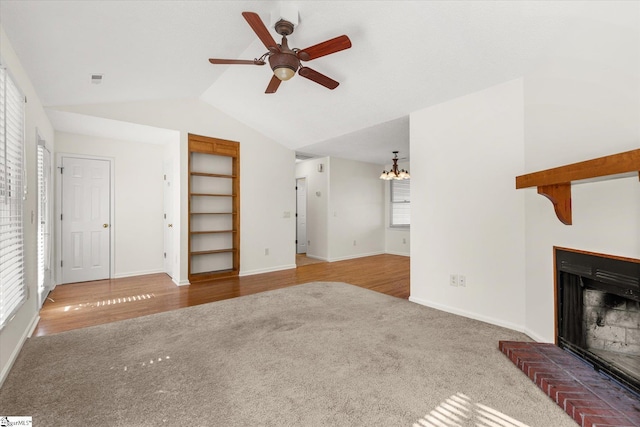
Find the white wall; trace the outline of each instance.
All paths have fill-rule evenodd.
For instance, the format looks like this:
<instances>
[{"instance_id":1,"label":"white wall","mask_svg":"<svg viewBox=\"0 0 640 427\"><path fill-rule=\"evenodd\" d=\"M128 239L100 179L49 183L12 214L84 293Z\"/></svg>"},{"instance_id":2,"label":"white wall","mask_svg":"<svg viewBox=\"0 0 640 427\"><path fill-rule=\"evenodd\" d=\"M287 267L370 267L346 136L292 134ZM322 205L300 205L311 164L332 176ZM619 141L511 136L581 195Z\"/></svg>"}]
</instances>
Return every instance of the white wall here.
<instances>
[{"instance_id":1,"label":"white wall","mask_svg":"<svg viewBox=\"0 0 640 427\"><path fill-rule=\"evenodd\" d=\"M384 180L385 195L384 193L385 207L385 217L384 221L385 227L385 252L390 254L406 256L410 256L410 228L398 227L393 228L389 226L390 222L390 183ZM410 162L398 162L398 168L408 170L411 174ZM393 166L390 164L385 166L383 170L388 170ZM411 210L413 211L413 206Z\"/></svg>"},{"instance_id":2,"label":"white wall","mask_svg":"<svg viewBox=\"0 0 640 427\"><path fill-rule=\"evenodd\" d=\"M524 311L524 193L515 191L515 176L523 169L523 93L522 80L515 80L429 108L411 114L411 194L412 198L411 251L411 301L522 331L525 323ZM449 286L450 273L466 275L466 287Z\"/></svg>"},{"instance_id":3,"label":"white wall","mask_svg":"<svg viewBox=\"0 0 640 427\"><path fill-rule=\"evenodd\" d=\"M525 146L525 167L521 173L526 173L640 148L640 2L604 3L586 2L580 6L591 15L591 19L567 16L562 19L575 20L579 27L563 40L558 40L553 51L548 52L545 64L526 76L524 82ZM572 185L573 225L565 226L556 219L551 203L534 189L520 190L526 192L526 328L529 335L541 341L554 342L553 277L553 245L630 257L640 258L640 184L636 177L603 182Z\"/></svg>"},{"instance_id":4,"label":"white wall","mask_svg":"<svg viewBox=\"0 0 640 427\"><path fill-rule=\"evenodd\" d=\"M180 252L178 261L180 284L188 283L187 259L188 223L187 203L188 133L236 141L240 142L240 251L240 275L247 275L295 267L295 216L285 217L285 212L295 213L295 153L198 99L178 99L174 100L150 101L63 107L58 109L67 111L180 131L180 157L176 160L179 168L180 220L173 223L180 242ZM270 248L269 255L265 255L264 248Z\"/></svg>"},{"instance_id":5,"label":"white wall","mask_svg":"<svg viewBox=\"0 0 640 427\"><path fill-rule=\"evenodd\" d=\"M384 199L384 182L379 179L380 171L380 165L332 157L330 164L329 235L329 260L334 261L373 255L384 253L385 248Z\"/></svg>"},{"instance_id":6,"label":"white wall","mask_svg":"<svg viewBox=\"0 0 640 427\"><path fill-rule=\"evenodd\" d=\"M520 80L501 85L411 114L412 212L419 212L412 220L412 300L524 331L534 339L550 342L554 341L553 245L640 259L640 185L636 177L572 185L573 226L563 225L556 217L551 203L533 189L515 190L514 179L518 175L639 148L640 144L640 2L582 2L555 12L551 19L573 23L571 33L556 41L536 66ZM449 273L466 274L467 288L447 287ZM580 17L570 15L579 9Z\"/></svg>"},{"instance_id":7,"label":"white wall","mask_svg":"<svg viewBox=\"0 0 640 427\"><path fill-rule=\"evenodd\" d=\"M7 67L12 77L27 99L25 110L26 117L25 128L26 159L28 192L24 207L25 257L25 278L28 289L28 299L21 307L13 318L0 332L0 386L4 380L24 341L36 325L38 318L37 263L37 226L30 218L37 218L37 153L36 128L51 150L55 149L54 138L54 130L43 109L39 98L12 47L3 29L0 26L0 54L2 65Z\"/></svg>"},{"instance_id":8,"label":"white wall","mask_svg":"<svg viewBox=\"0 0 640 427\"><path fill-rule=\"evenodd\" d=\"M330 190L329 192L329 179L331 162L328 157L310 159L297 163L295 167L295 174L296 178L306 178L307 190L307 256L327 261L329 260L329 223L328 219ZM319 165L322 165L322 172L319 171Z\"/></svg>"},{"instance_id":9,"label":"white wall","mask_svg":"<svg viewBox=\"0 0 640 427\"><path fill-rule=\"evenodd\" d=\"M56 132L56 152L61 153L105 157L111 158L114 163L114 208L115 218L113 218L115 255L114 264L114 278L163 272L164 227L163 220L164 203L163 196L163 166L165 145L123 141L75 134Z\"/></svg>"}]
</instances>

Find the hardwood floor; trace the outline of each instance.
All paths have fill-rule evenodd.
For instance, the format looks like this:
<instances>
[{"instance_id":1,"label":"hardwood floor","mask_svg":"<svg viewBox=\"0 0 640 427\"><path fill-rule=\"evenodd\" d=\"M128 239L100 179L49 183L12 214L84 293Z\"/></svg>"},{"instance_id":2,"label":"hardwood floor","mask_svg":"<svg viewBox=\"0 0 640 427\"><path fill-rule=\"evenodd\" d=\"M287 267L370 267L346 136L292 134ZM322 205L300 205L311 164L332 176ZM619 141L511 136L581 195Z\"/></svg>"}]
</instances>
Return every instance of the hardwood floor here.
<instances>
[{"instance_id":1,"label":"hardwood floor","mask_svg":"<svg viewBox=\"0 0 640 427\"><path fill-rule=\"evenodd\" d=\"M379 255L330 263L326 262L304 265L294 269L249 276L215 280L180 287L175 285L167 274L155 274L128 278L59 285L50 294L40 312L40 320L32 336L40 336L167 311L315 281L329 281L344 282L401 298L409 298L409 257L393 255Z\"/></svg>"}]
</instances>

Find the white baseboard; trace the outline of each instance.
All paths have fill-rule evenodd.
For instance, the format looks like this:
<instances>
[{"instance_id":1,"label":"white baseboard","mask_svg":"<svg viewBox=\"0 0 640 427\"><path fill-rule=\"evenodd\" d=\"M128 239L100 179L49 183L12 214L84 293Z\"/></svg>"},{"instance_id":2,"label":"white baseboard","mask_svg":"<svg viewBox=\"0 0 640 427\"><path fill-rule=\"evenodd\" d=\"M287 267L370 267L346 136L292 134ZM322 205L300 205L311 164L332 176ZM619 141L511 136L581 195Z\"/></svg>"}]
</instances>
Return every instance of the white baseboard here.
<instances>
[{"instance_id":1,"label":"white baseboard","mask_svg":"<svg viewBox=\"0 0 640 427\"><path fill-rule=\"evenodd\" d=\"M172 282L176 284L178 286L186 286L190 285L190 283L188 279L186 279L178 281L174 278L172 276Z\"/></svg>"},{"instance_id":2,"label":"white baseboard","mask_svg":"<svg viewBox=\"0 0 640 427\"><path fill-rule=\"evenodd\" d=\"M270 268L245 271L241 271L239 274L240 277L253 275L266 273L285 270L291 269L295 269L297 265L293 264L288 265L280 266Z\"/></svg>"},{"instance_id":3,"label":"white baseboard","mask_svg":"<svg viewBox=\"0 0 640 427\"><path fill-rule=\"evenodd\" d=\"M422 305L443 311L491 324L513 330L519 332L525 333L525 328L521 325L516 324L491 317L482 315L464 310L436 303L426 300L410 296L409 301Z\"/></svg>"},{"instance_id":4,"label":"white baseboard","mask_svg":"<svg viewBox=\"0 0 640 427\"><path fill-rule=\"evenodd\" d=\"M332 262L341 261L345 260L354 259L365 257L373 256L383 254L386 252L372 252L370 253L365 253L346 256L342 257L331 258L327 261Z\"/></svg>"},{"instance_id":5,"label":"white baseboard","mask_svg":"<svg viewBox=\"0 0 640 427\"><path fill-rule=\"evenodd\" d=\"M114 274L113 279L117 279L130 277L146 275L153 274L164 273L166 272L162 269L158 270L152 270L140 271Z\"/></svg>"},{"instance_id":6,"label":"white baseboard","mask_svg":"<svg viewBox=\"0 0 640 427\"><path fill-rule=\"evenodd\" d=\"M14 349L10 356L8 361L0 373L0 388L1 388L12 367L20 352L25 342L32 334L36 327L38 323L40 318L38 313L35 313L30 323L28 329L27 327L21 336L18 345Z\"/></svg>"},{"instance_id":7,"label":"white baseboard","mask_svg":"<svg viewBox=\"0 0 640 427\"><path fill-rule=\"evenodd\" d=\"M410 257L410 254L408 253L397 252L387 251L386 254L396 255L401 256Z\"/></svg>"},{"instance_id":8,"label":"white baseboard","mask_svg":"<svg viewBox=\"0 0 640 427\"><path fill-rule=\"evenodd\" d=\"M28 329L27 337L30 338L35 330L39 322L40 317L39 316L39 312L32 320Z\"/></svg>"},{"instance_id":9,"label":"white baseboard","mask_svg":"<svg viewBox=\"0 0 640 427\"><path fill-rule=\"evenodd\" d=\"M553 340L549 341L549 340L544 338L536 333L527 328L525 328L523 332L532 339L537 342L542 343L553 343Z\"/></svg>"}]
</instances>

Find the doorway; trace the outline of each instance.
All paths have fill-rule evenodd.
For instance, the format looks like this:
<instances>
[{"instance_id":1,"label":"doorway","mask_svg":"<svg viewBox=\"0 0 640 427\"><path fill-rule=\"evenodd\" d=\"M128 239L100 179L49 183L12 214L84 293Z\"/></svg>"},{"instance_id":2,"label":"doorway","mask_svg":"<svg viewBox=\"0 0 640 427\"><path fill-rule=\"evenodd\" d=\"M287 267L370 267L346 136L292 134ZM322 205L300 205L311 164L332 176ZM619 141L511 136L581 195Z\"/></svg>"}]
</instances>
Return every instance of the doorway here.
<instances>
[{"instance_id":1,"label":"doorway","mask_svg":"<svg viewBox=\"0 0 640 427\"><path fill-rule=\"evenodd\" d=\"M99 158L84 158L62 155L60 159L61 185L60 222L61 238L60 283L72 283L107 279L111 277L112 224L111 220L112 192L111 172L112 164L111 159Z\"/></svg>"},{"instance_id":2,"label":"doorway","mask_svg":"<svg viewBox=\"0 0 640 427\"><path fill-rule=\"evenodd\" d=\"M298 178L296 181L296 254L305 254L307 251L307 230L306 226L307 220L307 199L306 178Z\"/></svg>"}]
</instances>

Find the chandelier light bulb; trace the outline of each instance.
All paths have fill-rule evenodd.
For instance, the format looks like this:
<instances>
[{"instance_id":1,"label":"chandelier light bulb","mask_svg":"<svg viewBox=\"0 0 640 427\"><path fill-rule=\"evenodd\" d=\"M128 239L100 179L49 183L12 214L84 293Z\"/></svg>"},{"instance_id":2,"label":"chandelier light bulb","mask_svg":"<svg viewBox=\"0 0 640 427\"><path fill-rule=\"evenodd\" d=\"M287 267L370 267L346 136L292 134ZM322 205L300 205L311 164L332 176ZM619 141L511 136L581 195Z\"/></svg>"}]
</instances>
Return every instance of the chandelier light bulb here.
<instances>
[{"instance_id":1,"label":"chandelier light bulb","mask_svg":"<svg viewBox=\"0 0 640 427\"><path fill-rule=\"evenodd\" d=\"M392 160L393 164L391 170L387 173L385 169L378 179L389 180L394 179L399 180L410 179L409 172L403 169L399 170L397 165L398 159L397 155L398 151L393 151L394 157Z\"/></svg>"}]
</instances>

